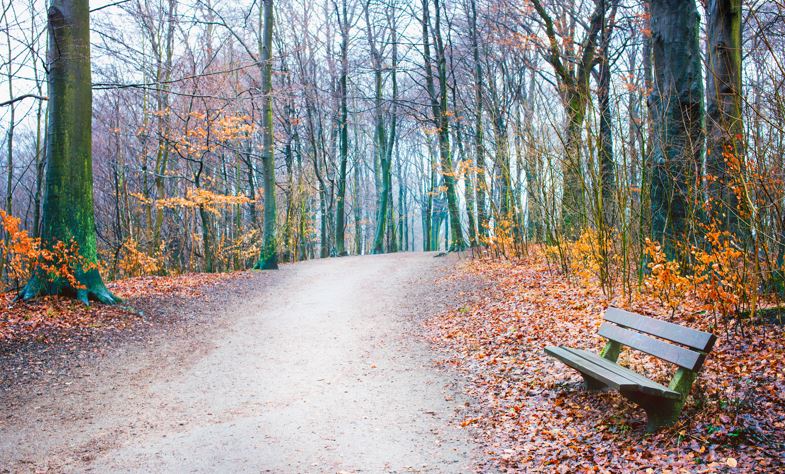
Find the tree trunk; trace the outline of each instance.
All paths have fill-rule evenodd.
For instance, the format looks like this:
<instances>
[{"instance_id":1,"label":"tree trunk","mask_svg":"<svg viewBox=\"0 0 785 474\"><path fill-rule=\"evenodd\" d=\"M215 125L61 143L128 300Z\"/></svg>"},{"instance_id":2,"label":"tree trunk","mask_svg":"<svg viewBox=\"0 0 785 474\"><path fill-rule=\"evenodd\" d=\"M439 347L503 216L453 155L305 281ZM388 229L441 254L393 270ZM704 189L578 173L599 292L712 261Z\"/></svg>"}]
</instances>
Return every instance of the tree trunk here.
<instances>
[{"instance_id":1,"label":"tree trunk","mask_svg":"<svg viewBox=\"0 0 785 474\"><path fill-rule=\"evenodd\" d=\"M485 204L486 198L486 187L483 124L483 73L479 55L479 47L477 25L476 0L470 0L470 29L474 67L475 112L474 114L475 142L476 190L477 224L479 240L488 236L488 218Z\"/></svg>"},{"instance_id":2,"label":"tree trunk","mask_svg":"<svg viewBox=\"0 0 785 474\"><path fill-rule=\"evenodd\" d=\"M341 31L341 65L340 88L340 114L339 121L340 159L336 209L336 226L335 233L337 256L343 256L348 255L345 245L345 229L346 225L345 206L346 184L348 153L348 116L347 93L348 59L349 25L347 14L347 0L342 0L342 13L339 19L339 24Z\"/></svg>"},{"instance_id":3,"label":"tree trunk","mask_svg":"<svg viewBox=\"0 0 785 474\"><path fill-rule=\"evenodd\" d=\"M385 149L387 166L386 173L383 178L386 180L384 187L387 194L387 238L388 244L386 249L390 252L397 252L398 248L396 240L396 224L394 216L394 206L392 177L393 151L395 151L398 161L400 161L397 143L397 124L398 120L397 113L398 92L397 69L398 65L397 34L397 25L396 20L397 16L393 13L390 23L392 49L391 68L392 95L391 100L390 123L390 128L387 145Z\"/></svg>"},{"instance_id":4,"label":"tree trunk","mask_svg":"<svg viewBox=\"0 0 785 474\"><path fill-rule=\"evenodd\" d=\"M610 33L613 27L612 22L603 28L599 61L598 82L598 97L600 120L599 143L601 199L600 216L603 220L603 228L612 229L617 225L616 186L616 173L613 152L612 109L610 93L610 84L611 68L609 54Z\"/></svg>"},{"instance_id":5,"label":"tree trunk","mask_svg":"<svg viewBox=\"0 0 785 474\"><path fill-rule=\"evenodd\" d=\"M569 64L575 59L567 57L568 62L563 59L554 22L539 0L532 0L532 4L545 25L546 34L548 38L548 51L546 58L554 69L566 115L564 142L565 154L561 164L563 178L562 209L563 230L567 237L575 238L585 223L585 204L583 170L583 161L581 155L581 134L590 90L589 85L590 73L594 66L597 37L603 24L602 20L605 10L605 1L596 1L594 11L589 21L589 26L585 37L581 43L581 53L576 66Z\"/></svg>"},{"instance_id":6,"label":"tree trunk","mask_svg":"<svg viewBox=\"0 0 785 474\"><path fill-rule=\"evenodd\" d=\"M355 154L353 168L353 185L352 194L354 217L355 237L354 235L355 255L362 255L364 246L362 215L361 188L361 183L362 159L360 154ZM355 143L357 143L357 127L354 128Z\"/></svg>"},{"instance_id":7,"label":"tree trunk","mask_svg":"<svg viewBox=\"0 0 785 474\"><path fill-rule=\"evenodd\" d=\"M429 157L429 173L425 191L425 202L423 214L423 250L428 251L435 250L432 245L432 235L434 224L434 195L436 188L437 181L436 176L436 159L431 140L426 137Z\"/></svg>"},{"instance_id":8,"label":"tree trunk","mask_svg":"<svg viewBox=\"0 0 785 474\"><path fill-rule=\"evenodd\" d=\"M534 128L532 122L534 111L534 102L533 100L536 82L536 71L532 70L524 113L524 122L523 126L525 130L528 142L527 147L527 156L524 164L526 183L526 198L527 202L526 211L526 224L527 236L529 240L534 240L540 237L541 218L538 212L537 183L538 177L537 173L538 167L538 152L534 140Z\"/></svg>"},{"instance_id":9,"label":"tree trunk","mask_svg":"<svg viewBox=\"0 0 785 474\"><path fill-rule=\"evenodd\" d=\"M91 90L89 4L88 0L53 0L48 11L48 26L49 46L48 61L49 121L48 125L46 190L43 205L42 228L41 238L45 246L50 248L59 242L76 244L80 255L89 265L97 263L97 250L93 201L92 149L92 94ZM39 270L21 291L18 298L30 299L43 294L61 294L72 295L86 303L91 299L110 304L120 301L105 286L97 268L91 266L73 269L78 284L75 288L67 279L53 278Z\"/></svg>"},{"instance_id":10,"label":"tree trunk","mask_svg":"<svg viewBox=\"0 0 785 474\"><path fill-rule=\"evenodd\" d=\"M708 63L706 99L707 115L707 145L706 168L708 187L712 216L723 229L738 235L743 230L739 227L743 220L749 218L741 207L738 197L742 192L743 182L740 178L744 170L744 159L741 87L742 40L741 33L742 23L741 0L709 0L707 10L707 59Z\"/></svg>"},{"instance_id":11,"label":"tree trunk","mask_svg":"<svg viewBox=\"0 0 785 474\"><path fill-rule=\"evenodd\" d=\"M703 92L699 43L699 15L694 1L674 0L652 0L651 5L651 17L654 64L654 88L652 94L654 135L651 201L652 217L652 232L655 239L663 243L666 251L671 257L676 255L677 243L689 242L689 226L694 217L695 206L700 196L700 173L703 137Z\"/></svg>"},{"instance_id":12,"label":"tree trunk","mask_svg":"<svg viewBox=\"0 0 785 474\"><path fill-rule=\"evenodd\" d=\"M264 173L264 226L263 247L258 261L254 268L261 269L278 269L277 258L275 171L273 129L272 84L272 60L271 55L273 31L273 0L263 0L260 9L260 20L263 20L263 31L260 44L260 63L262 70L262 89L264 104L263 127L263 140L262 161Z\"/></svg>"},{"instance_id":13,"label":"tree trunk","mask_svg":"<svg viewBox=\"0 0 785 474\"><path fill-rule=\"evenodd\" d=\"M169 112L170 102L169 90L173 66L174 45L176 26L176 14L177 0L167 0L167 26L165 39L166 45L164 50L158 49L156 80L160 82L160 88L157 92L157 108L162 114L158 119L158 150L156 156L154 182L157 200L164 200L166 192L164 179L167 173L170 151L169 141L170 141L171 120ZM164 208L156 205L155 217L153 225L153 234L150 253L154 254L159 248L164 217ZM161 58L161 54L165 54L165 58Z\"/></svg>"},{"instance_id":14,"label":"tree trunk","mask_svg":"<svg viewBox=\"0 0 785 474\"><path fill-rule=\"evenodd\" d=\"M439 0L434 0L435 10L435 21L433 34L435 39L435 48L439 86L439 94L436 93L431 65L430 44L428 25L430 21L428 0L423 0L423 16L422 20L423 38L423 54L425 62L427 88L431 99L433 118L438 130L440 166L446 187L447 203L451 232L451 236L449 250L460 250L465 248L455 183L455 170L453 169L449 137L449 120L447 104L448 92L445 51L441 33L441 8Z\"/></svg>"},{"instance_id":15,"label":"tree trunk","mask_svg":"<svg viewBox=\"0 0 785 474\"><path fill-rule=\"evenodd\" d=\"M470 247L477 247L477 229L475 217L475 204L474 175L473 164L471 159L464 148L463 131L460 122L456 123L455 139L459 152L459 157L461 161L469 165L464 167L465 172L464 176L466 204L466 210L468 217L468 233Z\"/></svg>"},{"instance_id":16,"label":"tree trunk","mask_svg":"<svg viewBox=\"0 0 785 474\"><path fill-rule=\"evenodd\" d=\"M377 184L377 193L379 197L377 206L376 225L372 253L376 254L384 252L384 239L386 232L388 199L390 195L387 185L388 182L387 177L390 172L390 167L386 151L387 142L386 133L382 111L382 104L383 100L382 91L383 83L382 85L381 57L374 61L375 65L374 78L375 76L375 115L376 125L374 137L375 137L375 152L379 165Z\"/></svg>"}]
</instances>

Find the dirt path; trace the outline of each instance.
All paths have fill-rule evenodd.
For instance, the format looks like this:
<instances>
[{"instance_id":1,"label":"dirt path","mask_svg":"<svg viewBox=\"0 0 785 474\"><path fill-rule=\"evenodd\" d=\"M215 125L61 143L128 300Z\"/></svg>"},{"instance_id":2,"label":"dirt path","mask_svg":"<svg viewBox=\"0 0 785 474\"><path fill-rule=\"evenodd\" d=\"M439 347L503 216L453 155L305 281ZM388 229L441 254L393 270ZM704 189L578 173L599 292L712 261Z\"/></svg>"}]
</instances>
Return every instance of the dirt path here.
<instances>
[{"instance_id":1,"label":"dirt path","mask_svg":"<svg viewBox=\"0 0 785 474\"><path fill-rule=\"evenodd\" d=\"M131 349L76 371L68 381L40 382L23 405L0 404L0 469L31 471L234 472L467 472L476 452L466 432L455 425L456 413L463 405L453 379L433 366L433 355L415 334L419 319L439 310L450 299L449 288L433 289L435 280L456 258L435 258L427 254L399 254L314 261L285 267L271 277L258 278L265 286L227 299L223 309L194 336L181 339L152 339L145 347Z\"/></svg>"}]
</instances>

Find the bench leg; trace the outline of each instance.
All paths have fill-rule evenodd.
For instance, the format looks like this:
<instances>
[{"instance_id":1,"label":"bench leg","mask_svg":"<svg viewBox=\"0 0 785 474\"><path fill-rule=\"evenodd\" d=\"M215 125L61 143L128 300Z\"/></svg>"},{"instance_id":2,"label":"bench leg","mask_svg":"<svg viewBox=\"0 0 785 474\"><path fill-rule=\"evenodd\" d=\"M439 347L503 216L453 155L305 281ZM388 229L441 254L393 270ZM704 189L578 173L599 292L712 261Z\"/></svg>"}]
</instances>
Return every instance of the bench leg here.
<instances>
[{"instance_id":1,"label":"bench leg","mask_svg":"<svg viewBox=\"0 0 785 474\"><path fill-rule=\"evenodd\" d=\"M599 391L603 390L607 388L606 384L588 375L581 373L581 375L583 378L586 389L590 391Z\"/></svg>"},{"instance_id":2,"label":"bench leg","mask_svg":"<svg viewBox=\"0 0 785 474\"><path fill-rule=\"evenodd\" d=\"M670 399L658 397L639 392L622 392L623 396L641 407L646 412L647 418L646 432L651 433L656 431L660 428L675 424L680 414L685 401L681 399Z\"/></svg>"}]
</instances>

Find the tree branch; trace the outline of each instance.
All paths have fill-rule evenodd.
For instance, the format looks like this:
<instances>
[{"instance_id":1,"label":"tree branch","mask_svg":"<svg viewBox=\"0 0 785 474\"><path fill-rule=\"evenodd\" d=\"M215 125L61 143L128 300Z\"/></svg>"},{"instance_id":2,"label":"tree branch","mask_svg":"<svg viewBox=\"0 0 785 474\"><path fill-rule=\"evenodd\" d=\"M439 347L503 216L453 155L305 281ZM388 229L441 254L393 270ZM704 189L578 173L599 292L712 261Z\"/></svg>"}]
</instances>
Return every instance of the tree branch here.
<instances>
[{"instance_id":1,"label":"tree branch","mask_svg":"<svg viewBox=\"0 0 785 474\"><path fill-rule=\"evenodd\" d=\"M0 102L0 107L12 105L16 102L29 98L34 98L40 100L48 100L48 97L34 94L25 94L20 96L16 97L4 102Z\"/></svg>"}]
</instances>

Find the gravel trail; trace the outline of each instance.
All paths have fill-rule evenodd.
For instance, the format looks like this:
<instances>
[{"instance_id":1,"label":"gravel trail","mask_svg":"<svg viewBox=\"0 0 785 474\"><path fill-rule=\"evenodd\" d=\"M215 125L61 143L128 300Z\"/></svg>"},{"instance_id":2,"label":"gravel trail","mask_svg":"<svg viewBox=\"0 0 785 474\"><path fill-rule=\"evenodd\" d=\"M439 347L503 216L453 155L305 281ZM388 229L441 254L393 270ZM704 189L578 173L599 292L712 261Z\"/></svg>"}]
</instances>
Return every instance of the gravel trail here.
<instances>
[{"instance_id":1,"label":"gravel trail","mask_svg":"<svg viewBox=\"0 0 785 474\"><path fill-rule=\"evenodd\" d=\"M456 425L464 403L454 376L436 367L428 345L417 335L420 320L454 303L454 289L433 282L455 264L456 257L434 258L433 254L403 253L398 254L318 260L285 266L274 274L252 275L246 291L227 291L225 295L212 295L221 301L218 311L206 304L207 322L183 338L159 337L74 370L68 379L39 380L22 403L0 403L0 471L137 472L470 472L478 451L465 430Z\"/></svg>"}]
</instances>

